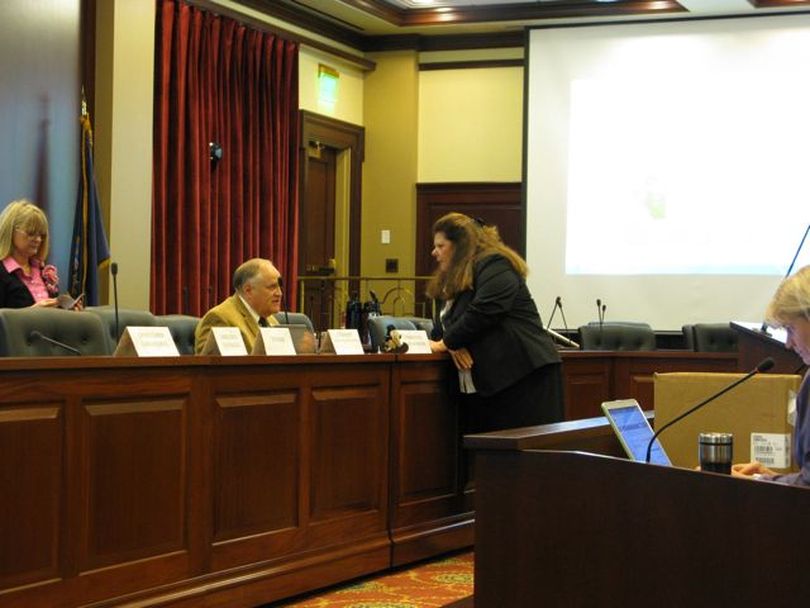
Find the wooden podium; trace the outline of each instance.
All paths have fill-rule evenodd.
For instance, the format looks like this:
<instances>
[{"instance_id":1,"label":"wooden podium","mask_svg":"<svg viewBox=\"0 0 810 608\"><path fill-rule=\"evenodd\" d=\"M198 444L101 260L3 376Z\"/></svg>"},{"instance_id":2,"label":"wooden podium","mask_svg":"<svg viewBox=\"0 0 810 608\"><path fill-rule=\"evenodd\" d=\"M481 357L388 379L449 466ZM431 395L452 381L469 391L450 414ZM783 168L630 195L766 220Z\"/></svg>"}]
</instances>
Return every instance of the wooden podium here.
<instances>
[{"instance_id":1,"label":"wooden podium","mask_svg":"<svg viewBox=\"0 0 810 608\"><path fill-rule=\"evenodd\" d=\"M476 519L475 608L540 606L749 606L761 604L803 605L810 596L810 579L806 575L806 548L803 541L810 532L810 490L739 479L721 475L638 463L602 454L517 448L517 444L572 446L578 431L571 423L522 430L516 439L515 430L467 437L466 446L476 449ZM601 433L606 451L615 451L608 440L609 428L592 419L580 430L592 445ZM561 442L559 431L568 437Z\"/></svg>"},{"instance_id":2,"label":"wooden podium","mask_svg":"<svg viewBox=\"0 0 810 608\"><path fill-rule=\"evenodd\" d=\"M772 357L776 363L771 373L790 374L799 373L803 364L801 358L791 350L787 349L784 343L768 334L758 329L743 323L731 322L730 326L738 335L739 367L740 371L748 371L754 368L766 357Z\"/></svg>"}]
</instances>

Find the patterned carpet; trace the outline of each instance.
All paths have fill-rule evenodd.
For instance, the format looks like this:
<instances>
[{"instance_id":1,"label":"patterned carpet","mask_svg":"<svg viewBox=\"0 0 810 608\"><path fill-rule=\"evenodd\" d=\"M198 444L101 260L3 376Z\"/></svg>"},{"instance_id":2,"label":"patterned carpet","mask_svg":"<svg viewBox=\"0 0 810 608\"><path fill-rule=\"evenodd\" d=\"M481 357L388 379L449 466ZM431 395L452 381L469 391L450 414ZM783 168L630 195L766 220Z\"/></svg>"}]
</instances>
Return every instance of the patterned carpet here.
<instances>
[{"instance_id":1,"label":"patterned carpet","mask_svg":"<svg viewBox=\"0 0 810 608\"><path fill-rule=\"evenodd\" d=\"M274 608L437 608L453 604L461 599L473 595L473 552L465 552L408 568L395 571L373 578L363 579L313 595L304 596L273 605Z\"/></svg>"}]
</instances>

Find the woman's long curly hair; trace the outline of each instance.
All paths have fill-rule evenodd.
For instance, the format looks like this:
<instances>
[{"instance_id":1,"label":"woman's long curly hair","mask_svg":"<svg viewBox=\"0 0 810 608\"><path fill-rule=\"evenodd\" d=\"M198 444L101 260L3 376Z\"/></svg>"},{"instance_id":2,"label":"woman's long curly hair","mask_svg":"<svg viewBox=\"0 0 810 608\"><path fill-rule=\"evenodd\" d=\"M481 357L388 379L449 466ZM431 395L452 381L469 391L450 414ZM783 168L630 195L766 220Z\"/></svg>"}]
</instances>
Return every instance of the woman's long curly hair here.
<instances>
[{"instance_id":1,"label":"woman's long curly hair","mask_svg":"<svg viewBox=\"0 0 810 608\"><path fill-rule=\"evenodd\" d=\"M446 239L453 244L453 255L446 271L437 268L427 286L427 295L432 298L445 300L454 298L459 293L473 288L473 270L476 262L493 254L499 254L508 260L518 274L525 278L528 272L527 264L518 253L503 243L495 226L485 225L482 221L457 212L452 212L438 219L433 226L432 234L442 233Z\"/></svg>"}]
</instances>

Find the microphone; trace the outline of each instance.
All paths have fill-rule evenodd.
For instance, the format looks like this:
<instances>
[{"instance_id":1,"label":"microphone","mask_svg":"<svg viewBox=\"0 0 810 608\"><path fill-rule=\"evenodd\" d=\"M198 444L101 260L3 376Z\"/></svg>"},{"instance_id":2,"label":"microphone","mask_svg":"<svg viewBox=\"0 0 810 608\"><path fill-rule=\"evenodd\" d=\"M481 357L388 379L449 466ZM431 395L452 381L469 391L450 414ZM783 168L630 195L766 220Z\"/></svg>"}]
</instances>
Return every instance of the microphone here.
<instances>
[{"instance_id":1,"label":"microphone","mask_svg":"<svg viewBox=\"0 0 810 608\"><path fill-rule=\"evenodd\" d=\"M568 332L569 329L565 315L561 298L558 297L559 308L562 318L565 331ZM578 348L580 346L574 342L569 340L572 343L567 345L574 346Z\"/></svg>"},{"instance_id":2,"label":"microphone","mask_svg":"<svg viewBox=\"0 0 810 608\"><path fill-rule=\"evenodd\" d=\"M567 346L579 349L580 345L574 341L562 335L547 327L546 326L545 331L555 339Z\"/></svg>"},{"instance_id":3,"label":"microphone","mask_svg":"<svg viewBox=\"0 0 810 608\"><path fill-rule=\"evenodd\" d=\"M603 304L602 307L601 312L601 316L600 323L604 323L606 308L606 304Z\"/></svg>"},{"instance_id":4,"label":"microphone","mask_svg":"<svg viewBox=\"0 0 810 608\"><path fill-rule=\"evenodd\" d=\"M601 299L597 298L596 301L597 313L597 317L599 325L600 331L601 333L603 323L602 314L602 303Z\"/></svg>"},{"instance_id":5,"label":"microphone","mask_svg":"<svg viewBox=\"0 0 810 608\"><path fill-rule=\"evenodd\" d=\"M557 296L550 316L547 325L547 327L551 327L552 322L555 314L557 310L561 305L561 300L560 296Z\"/></svg>"},{"instance_id":6,"label":"microphone","mask_svg":"<svg viewBox=\"0 0 810 608\"><path fill-rule=\"evenodd\" d=\"M119 308L117 288L117 281L118 267L117 262L112 262L110 266L111 273L113 281L114 312L115 316L115 340L118 341L120 337L119 332Z\"/></svg>"},{"instance_id":7,"label":"microphone","mask_svg":"<svg viewBox=\"0 0 810 608\"><path fill-rule=\"evenodd\" d=\"M81 352L77 349L69 345L46 336L37 330L32 330L29 335L29 341L41 340L63 349L75 355L81 356Z\"/></svg>"},{"instance_id":8,"label":"microphone","mask_svg":"<svg viewBox=\"0 0 810 608\"><path fill-rule=\"evenodd\" d=\"M770 370L775 365L774 358L768 357L762 361L752 370L744 376L675 418L664 425L654 433L648 444L646 452L646 463L650 462L652 446L659 435L666 429L687 416L739 385L748 380L756 374Z\"/></svg>"},{"instance_id":9,"label":"microphone","mask_svg":"<svg viewBox=\"0 0 810 608\"><path fill-rule=\"evenodd\" d=\"M801 240L792 260L786 273L784 278L788 277L792 271L800 252L802 249L805 241L810 231L810 224L808 224L807 228ZM761 327L762 332L767 332L767 324L764 320Z\"/></svg>"}]
</instances>

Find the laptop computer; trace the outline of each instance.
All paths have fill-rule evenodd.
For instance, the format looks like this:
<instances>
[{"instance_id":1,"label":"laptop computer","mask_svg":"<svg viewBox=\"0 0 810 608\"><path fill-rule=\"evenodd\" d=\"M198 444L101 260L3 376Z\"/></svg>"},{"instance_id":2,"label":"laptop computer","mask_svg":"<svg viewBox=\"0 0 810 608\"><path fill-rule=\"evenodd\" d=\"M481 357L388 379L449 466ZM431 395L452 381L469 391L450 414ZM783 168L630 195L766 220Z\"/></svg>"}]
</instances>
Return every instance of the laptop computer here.
<instances>
[{"instance_id":1,"label":"laptop computer","mask_svg":"<svg viewBox=\"0 0 810 608\"><path fill-rule=\"evenodd\" d=\"M604 402L601 406L603 411L627 455L632 460L645 462L648 444L654 433L647 419L636 400L632 399ZM656 438L651 451L650 463L667 466L671 466L671 461Z\"/></svg>"}]
</instances>

